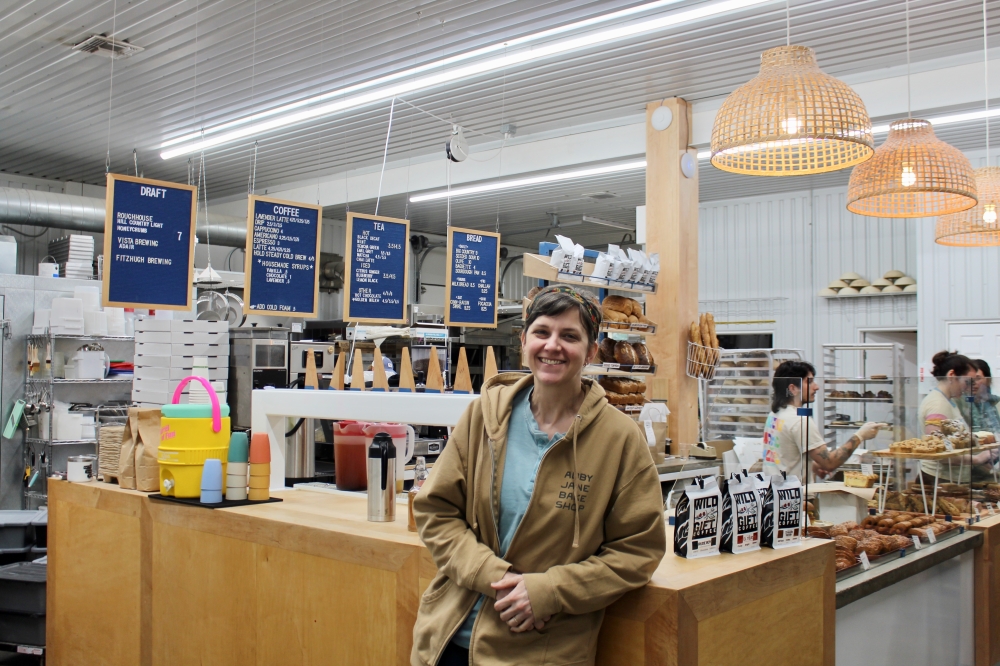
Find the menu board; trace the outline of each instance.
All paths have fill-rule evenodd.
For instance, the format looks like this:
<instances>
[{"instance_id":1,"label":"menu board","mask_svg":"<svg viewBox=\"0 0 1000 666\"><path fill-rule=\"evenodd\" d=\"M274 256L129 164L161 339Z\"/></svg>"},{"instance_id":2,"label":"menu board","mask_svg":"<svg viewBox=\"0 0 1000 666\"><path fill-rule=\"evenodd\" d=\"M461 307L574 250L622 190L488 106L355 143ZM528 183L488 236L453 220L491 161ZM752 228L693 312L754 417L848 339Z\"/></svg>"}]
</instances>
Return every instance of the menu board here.
<instances>
[{"instance_id":1,"label":"menu board","mask_svg":"<svg viewBox=\"0 0 1000 666\"><path fill-rule=\"evenodd\" d=\"M445 324L450 326L497 328L497 294L499 267L500 234L475 230L449 227L447 240L446 295Z\"/></svg>"},{"instance_id":2,"label":"menu board","mask_svg":"<svg viewBox=\"0 0 1000 666\"><path fill-rule=\"evenodd\" d=\"M408 244L409 238L409 220L354 213L349 213L346 228L345 279L343 320L383 323L406 323L409 258Z\"/></svg>"},{"instance_id":3,"label":"menu board","mask_svg":"<svg viewBox=\"0 0 1000 666\"><path fill-rule=\"evenodd\" d=\"M318 262L320 251L322 216L321 208L317 206L252 195L249 199L245 273L244 313L274 316L316 317L318 308L319 280Z\"/></svg>"},{"instance_id":4,"label":"menu board","mask_svg":"<svg viewBox=\"0 0 1000 666\"><path fill-rule=\"evenodd\" d=\"M162 181L108 173L107 184L104 253L105 261L102 286L103 306L148 308L166 310L191 310L192 304L193 263L197 197L197 187Z\"/></svg>"}]
</instances>

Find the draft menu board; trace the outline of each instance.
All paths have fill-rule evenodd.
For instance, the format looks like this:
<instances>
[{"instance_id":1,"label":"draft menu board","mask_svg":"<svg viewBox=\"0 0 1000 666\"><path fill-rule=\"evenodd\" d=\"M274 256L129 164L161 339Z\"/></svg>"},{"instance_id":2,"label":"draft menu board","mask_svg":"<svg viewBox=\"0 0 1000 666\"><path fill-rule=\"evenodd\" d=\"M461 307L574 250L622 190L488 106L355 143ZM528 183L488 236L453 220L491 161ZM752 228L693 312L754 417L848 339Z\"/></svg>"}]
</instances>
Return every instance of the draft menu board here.
<instances>
[{"instance_id":1,"label":"draft menu board","mask_svg":"<svg viewBox=\"0 0 1000 666\"><path fill-rule=\"evenodd\" d=\"M197 197L197 187L162 181L108 173L107 184L104 250L105 264L102 284L103 304L107 306L178 310L190 310L192 306L193 263Z\"/></svg>"},{"instance_id":2,"label":"draft menu board","mask_svg":"<svg viewBox=\"0 0 1000 666\"><path fill-rule=\"evenodd\" d=\"M244 313L275 316L315 317L318 309L319 278L318 263L320 250L322 217L321 207L259 196L250 196L248 212L247 243L245 257L246 292L244 296Z\"/></svg>"},{"instance_id":3,"label":"draft menu board","mask_svg":"<svg viewBox=\"0 0 1000 666\"><path fill-rule=\"evenodd\" d=\"M383 323L405 323L408 287L409 252L408 248L409 220L354 213L349 213L346 228L345 279L343 320Z\"/></svg>"},{"instance_id":4,"label":"draft menu board","mask_svg":"<svg viewBox=\"0 0 1000 666\"><path fill-rule=\"evenodd\" d=\"M497 328L497 312L496 308L499 266L500 234L475 230L449 227L447 240L446 298L445 323L450 326Z\"/></svg>"}]
</instances>

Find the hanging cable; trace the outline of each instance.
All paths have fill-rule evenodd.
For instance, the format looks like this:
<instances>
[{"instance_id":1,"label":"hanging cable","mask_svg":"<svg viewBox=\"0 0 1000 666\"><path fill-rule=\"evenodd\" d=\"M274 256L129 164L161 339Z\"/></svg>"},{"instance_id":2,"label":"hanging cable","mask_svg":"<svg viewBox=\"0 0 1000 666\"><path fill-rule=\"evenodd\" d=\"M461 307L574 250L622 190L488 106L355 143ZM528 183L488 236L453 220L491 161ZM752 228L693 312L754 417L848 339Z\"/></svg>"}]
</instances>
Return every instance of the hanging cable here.
<instances>
[{"instance_id":1,"label":"hanging cable","mask_svg":"<svg viewBox=\"0 0 1000 666\"><path fill-rule=\"evenodd\" d=\"M111 57L109 84L109 100L107 130L107 146L105 170L106 174L110 173L111 160L110 155L111 125L113 101L113 86L114 64L115 58ZM116 32L117 0L114 0L113 7L113 19L111 35L111 39L114 40Z\"/></svg>"},{"instance_id":2,"label":"hanging cable","mask_svg":"<svg viewBox=\"0 0 1000 666\"><path fill-rule=\"evenodd\" d=\"M386 140L384 150L382 168L380 174L379 186L375 210L375 215L378 215L378 211L384 174L387 158L388 145L390 140L393 116L396 98L393 97L390 109Z\"/></svg>"},{"instance_id":3,"label":"hanging cable","mask_svg":"<svg viewBox=\"0 0 1000 666\"><path fill-rule=\"evenodd\" d=\"M255 67L256 45L257 9L257 0L254 0L252 40L251 77L250 126L253 127L255 115ZM255 190L255 179L259 144L257 140L254 141L250 173L248 177L248 198L254 194Z\"/></svg>"},{"instance_id":4,"label":"hanging cable","mask_svg":"<svg viewBox=\"0 0 1000 666\"><path fill-rule=\"evenodd\" d=\"M785 4L786 14L786 46L790 46L790 0L786 0Z\"/></svg>"},{"instance_id":5,"label":"hanging cable","mask_svg":"<svg viewBox=\"0 0 1000 666\"><path fill-rule=\"evenodd\" d=\"M258 143L255 139L253 151L250 174L248 180L248 196L253 196L255 189L255 181L257 164L258 150Z\"/></svg>"},{"instance_id":6,"label":"hanging cable","mask_svg":"<svg viewBox=\"0 0 1000 666\"><path fill-rule=\"evenodd\" d=\"M133 152L134 172L136 177L140 176L139 175L139 172L137 162L137 151L134 147Z\"/></svg>"},{"instance_id":7,"label":"hanging cable","mask_svg":"<svg viewBox=\"0 0 1000 666\"><path fill-rule=\"evenodd\" d=\"M503 132L505 111L506 67L504 67L502 77L502 95L500 121L501 128L503 136L498 154L498 170L497 181L499 184L502 174L502 155L504 146L507 139L507 132ZM500 222L499 218L501 205L502 192L498 190L496 216L495 233L500 233ZM506 59L507 50L506 45L503 52Z\"/></svg>"},{"instance_id":8,"label":"hanging cable","mask_svg":"<svg viewBox=\"0 0 1000 666\"><path fill-rule=\"evenodd\" d=\"M984 78L986 129L986 165L990 167L990 129L989 106L989 89L988 66L988 21L986 0L983 0L982 6L983 12L983 33L984 55Z\"/></svg>"},{"instance_id":9,"label":"hanging cable","mask_svg":"<svg viewBox=\"0 0 1000 666\"><path fill-rule=\"evenodd\" d=\"M909 0L904 0L905 16L906 43L907 87L907 98L908 118L912 118L912 101L911 94L910 71L911 66L910 45L910 27L909 4Z\"/></svg>"}]
</instances>

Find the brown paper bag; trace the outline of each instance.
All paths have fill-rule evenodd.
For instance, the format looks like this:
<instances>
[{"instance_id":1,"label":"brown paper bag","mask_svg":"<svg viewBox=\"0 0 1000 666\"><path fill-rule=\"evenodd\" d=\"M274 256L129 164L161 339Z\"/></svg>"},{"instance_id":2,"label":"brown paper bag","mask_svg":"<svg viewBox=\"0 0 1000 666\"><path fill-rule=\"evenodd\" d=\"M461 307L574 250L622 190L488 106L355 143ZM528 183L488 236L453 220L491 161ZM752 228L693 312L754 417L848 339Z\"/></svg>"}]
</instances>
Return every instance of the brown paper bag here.
<instances>
[{"instance_id":1,"label":"brown paper bag","mask_svg":"<svg viewBox=\"0 0 1000 666\"><path fill-rule=\"evenodd\" d=\"M132 414L138 412L138 408L130 408L128 417L124 428L118 465L118 482L120 487L126 489L136 489L135 461L135 450L138 439L138 417Z\"/></svg>"},{"instance_id":2,"label":"brown paper bag","mask_svg":"<svg viewBox=\"0 0 1000 666\"><path fill-rule=\"evenodd\" d=\"M122 439L121 452L119 459L118 477L120 487L148 492L157 491L159 487L158 449L160 433L160 408L140 408L132 407L129 411Z\"/></svg>"},{"instance_id":3,"label":"brown paper bag","mask_svg":"<svg viewBox=\"0 0 1000 666\"><path fill-rule=\"evenodd\" d=\"M136 489L140 491L151 492L159 490L159 478L158 449L160 438L160 422L161 410L157 408L136 408L138 440L134 453L135 457L135 467ZM134 410L130 410L130 420Z\"/></svg>"}]
</instances>

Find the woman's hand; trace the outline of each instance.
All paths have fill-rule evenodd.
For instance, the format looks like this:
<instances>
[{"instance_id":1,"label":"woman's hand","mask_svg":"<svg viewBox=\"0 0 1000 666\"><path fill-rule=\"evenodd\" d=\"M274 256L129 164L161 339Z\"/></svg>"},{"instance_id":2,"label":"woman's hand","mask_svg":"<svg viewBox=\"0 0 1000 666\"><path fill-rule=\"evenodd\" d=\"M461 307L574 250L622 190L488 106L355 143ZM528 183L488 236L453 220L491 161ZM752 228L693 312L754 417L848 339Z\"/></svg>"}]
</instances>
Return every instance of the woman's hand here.
<instances>
[{"instance_id":1,"label":"woman's hand","mask_svg":"<svg viewBox=\"0 0 1000 666\"><path fill-rule=\"evenodd\" d=\"M544 628L545 623L551 618L536 619L533 614L528 594L521 575L508 571L500 581L490 584L497 592L497 600L494 607L500 614L501 619L509 625L512 632L519 633L534 629L538 630Z\"/></svg>"}]
</instances>

